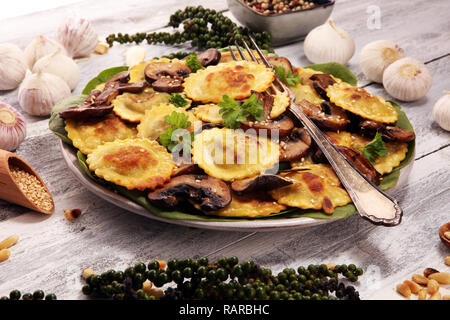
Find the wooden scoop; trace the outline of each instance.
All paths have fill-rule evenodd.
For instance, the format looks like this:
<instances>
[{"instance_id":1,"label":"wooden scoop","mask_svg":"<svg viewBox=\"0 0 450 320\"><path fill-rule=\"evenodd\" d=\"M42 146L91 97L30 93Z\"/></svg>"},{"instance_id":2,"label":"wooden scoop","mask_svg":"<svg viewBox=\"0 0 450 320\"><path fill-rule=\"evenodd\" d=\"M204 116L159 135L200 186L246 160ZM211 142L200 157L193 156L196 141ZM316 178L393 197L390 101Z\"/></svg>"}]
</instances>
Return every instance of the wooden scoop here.
<instances>
[{"instance_id":1,"label":"wooden scoop","mask_svg":"<svg viewBox=\"0 0 450 320\"><path fill-rule=\"evenodd\" d=\"M52 214L54 211L54 203L51 197L52 205L52 209L48 210L39 207L30 200L22 191L14 179L11 173L11 167L17 167L30 174L34 175L42 184L48 193L51 195L46 185L40 177L28 163L15 154L4 150L0 150L0 199L26 207L35 211L47 214Z\"/></svg>"}]
</instances>

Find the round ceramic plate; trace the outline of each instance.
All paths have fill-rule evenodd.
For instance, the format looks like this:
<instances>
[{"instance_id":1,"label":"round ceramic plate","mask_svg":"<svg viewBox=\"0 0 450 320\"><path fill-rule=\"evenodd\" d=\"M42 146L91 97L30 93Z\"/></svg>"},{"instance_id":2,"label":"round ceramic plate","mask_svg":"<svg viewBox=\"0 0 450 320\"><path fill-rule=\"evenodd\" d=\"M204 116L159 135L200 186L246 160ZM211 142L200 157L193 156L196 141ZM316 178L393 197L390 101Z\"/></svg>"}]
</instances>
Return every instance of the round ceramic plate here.
<instances>
[{"instance_id":1,"label":"round ceramic plate","mask_svg":"<svg viewBox=\"0 0 450 320\"><path fill-rule=\"evenodd\" d=\"M75 149L60 140L60 146L64 160L71 171L79 182L92 192L109 202L124 209L159 221L192 227L221 230L238 231L275 231L305 227L328 223L338 220L339 219L317 219L306 217L268 220L258 219L246 221L213 222L173 219L162 218L152 213L143 207L91 180L80 167ZM397 188L406 182L408 176L414 161L413 155L411 162L405 167L401 171L400 177L396 186L387 192L392 193Z\"/></svg>"}]
</instances>

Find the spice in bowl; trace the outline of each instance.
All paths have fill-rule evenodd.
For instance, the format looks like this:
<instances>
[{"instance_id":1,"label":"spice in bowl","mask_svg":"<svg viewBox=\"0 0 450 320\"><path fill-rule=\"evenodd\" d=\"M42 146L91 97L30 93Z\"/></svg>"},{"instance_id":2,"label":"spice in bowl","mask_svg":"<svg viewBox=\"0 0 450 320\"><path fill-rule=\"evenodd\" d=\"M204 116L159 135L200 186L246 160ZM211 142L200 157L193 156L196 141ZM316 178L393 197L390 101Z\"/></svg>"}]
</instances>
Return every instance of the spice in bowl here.
<instances>
[{"instance_id":1,"label":"spice in bowl","mask_svg":"<svg viewBox=\"0 0 450 320\"><path fill-rule=\"evenodd\" d=\"M295 0L240 0L247 6L257 12L263 15L279 14L284 13L305 10L313 8L322 2L329 2L327 1L317 1Z\"/></svg>"},{"instance_id":2,"label":"spice in bowl","mask_svg":"<svg viewBox=\"0 0 450 320\"><path fill-rule=\"evenodd\" d=\"M10 170L11 175L19 188L32 203L39 208L47 211L51 211L54 206L52 198L50 194L46 188L36 176L18 167L11 165Z\"/></svg>"}]
</instances>

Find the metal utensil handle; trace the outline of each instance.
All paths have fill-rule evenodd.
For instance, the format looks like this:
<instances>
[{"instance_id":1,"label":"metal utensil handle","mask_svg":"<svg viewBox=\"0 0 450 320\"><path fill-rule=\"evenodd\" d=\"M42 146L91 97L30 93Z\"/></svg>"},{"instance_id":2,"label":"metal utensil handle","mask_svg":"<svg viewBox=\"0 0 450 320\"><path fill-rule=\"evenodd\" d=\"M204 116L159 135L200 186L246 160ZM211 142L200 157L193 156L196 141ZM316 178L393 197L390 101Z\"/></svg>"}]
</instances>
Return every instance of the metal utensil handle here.
<instances>
[{"instance_id":1,"label":"metal utensil handle","mask_svg":"<svg viewBox=\"0 0 450 320\"><path fill-rule=\"evenodd\" d=\"M397 201L385 193L373 184L352 165L334 146L321 131L292 100L290 110L304 126L327 158L337 175L349 194L360 215L373 223L388 226L394 226L400 224L403 212Z\"/></svg>"}]
</instances>

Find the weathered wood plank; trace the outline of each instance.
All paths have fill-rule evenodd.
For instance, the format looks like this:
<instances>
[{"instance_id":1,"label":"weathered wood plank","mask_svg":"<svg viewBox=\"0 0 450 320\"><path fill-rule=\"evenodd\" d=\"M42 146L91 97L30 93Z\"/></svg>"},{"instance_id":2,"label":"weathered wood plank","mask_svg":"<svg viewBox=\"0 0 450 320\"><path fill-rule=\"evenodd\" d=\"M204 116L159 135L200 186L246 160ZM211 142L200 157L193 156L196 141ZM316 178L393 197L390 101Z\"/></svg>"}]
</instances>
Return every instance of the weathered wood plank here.
<instances>
[{"instance_id":1,"label":"weathered wood plank","mask_svg":"<svg viewBox=\"0 0 450 320\"><path fill-rule=\"evenodd\" d=\"M241 259L255 259L259 264L271 266L278 271L286 267L331 262L338 264L355 263L367 272L356 285L361 289L362 298L370 298L382 288L391 289L398 279L409 279L413 273L421 273L425 267L435 266L442 267L444 257L448 254L448 250L440 240L437 231L440 226L448 221L450 208L450 181L447 176L450 169L450 146L415 162L407 183L395 191L394 196L398 198L404 210L404 217L401 225L393 228L377 227L355 215L351 217L328 224L305 229L280 233L257 233L216 253L213 257L236 255Z\"/></svg>"}]
</instances>

